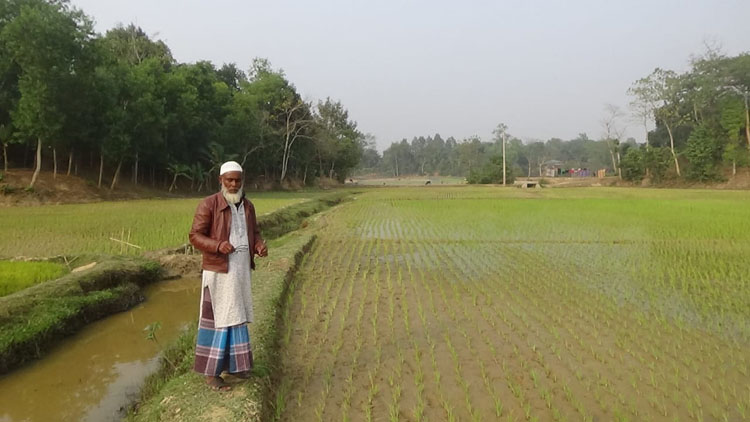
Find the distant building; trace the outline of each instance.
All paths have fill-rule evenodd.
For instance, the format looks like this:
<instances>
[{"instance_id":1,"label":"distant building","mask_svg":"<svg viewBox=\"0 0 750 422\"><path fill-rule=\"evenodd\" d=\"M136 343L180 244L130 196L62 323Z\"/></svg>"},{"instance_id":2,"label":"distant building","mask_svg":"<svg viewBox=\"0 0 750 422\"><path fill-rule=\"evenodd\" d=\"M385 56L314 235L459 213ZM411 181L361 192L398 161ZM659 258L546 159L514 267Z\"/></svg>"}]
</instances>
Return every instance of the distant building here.
<instances>
[{"instance_id":1,"label":"distant building","mask_svg":"<svg viewBox=\"0 0 750 422\"><path fill-rule=\"evenodd\" d=\"M544 177L556 177L562 175L562 168L563 162L556 160L548 160L542 164L542 173Z\"/></svg>"}]
</instances>

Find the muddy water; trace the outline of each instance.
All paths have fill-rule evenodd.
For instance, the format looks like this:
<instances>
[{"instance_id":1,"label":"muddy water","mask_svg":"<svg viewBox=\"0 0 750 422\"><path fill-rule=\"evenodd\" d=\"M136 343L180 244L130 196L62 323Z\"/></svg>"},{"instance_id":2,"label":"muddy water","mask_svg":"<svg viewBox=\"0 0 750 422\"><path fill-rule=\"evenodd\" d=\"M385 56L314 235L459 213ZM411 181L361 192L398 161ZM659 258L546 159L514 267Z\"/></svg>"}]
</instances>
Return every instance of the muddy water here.
<instances>
[{"instance_id":1,"label":"muddy water","mask_svg":"<svg viewBox=\"0 0 750 422\"><path fill-rule=\"evenodd\" d=\"M146 376L157 368L157 358L160 348L155 342L146 339L145 327L158 320L162 326L156 333L158 342L164 345L176 338L182 329L197 319L200 290L200 281L196 279L178 279L154 284L145 290L146 301L130 310L91 324L77 334L60 343L42 359L0 378L0 422L41 421L102 421L119 420L128 404L136 397Z\"/></svg>"}]
</instances>

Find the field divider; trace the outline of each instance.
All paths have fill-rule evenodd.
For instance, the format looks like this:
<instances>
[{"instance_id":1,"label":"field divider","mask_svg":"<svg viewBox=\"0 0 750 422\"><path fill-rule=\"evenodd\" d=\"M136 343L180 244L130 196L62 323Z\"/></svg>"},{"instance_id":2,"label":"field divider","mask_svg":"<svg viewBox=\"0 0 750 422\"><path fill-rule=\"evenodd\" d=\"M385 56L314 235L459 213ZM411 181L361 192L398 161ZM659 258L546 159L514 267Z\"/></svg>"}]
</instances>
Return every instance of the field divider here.
<instances>
[{"instance_id":1,"label":"field divider","mask_svg":"<svg viewBox=\"0 0 750 422\"><path fill-rule=\"evenodd\" d=\"M84 271L69 273L58 279L34 285L22 290L0 298L0 375L16 369L29 361L40 358L56 343L90 323L114 313L126 310L143 300L140 288L161 278L163 270L157 263L141 258L113 256L87 256L81 261L94 263L93 267Z\"/></svg>"}]
</instances>

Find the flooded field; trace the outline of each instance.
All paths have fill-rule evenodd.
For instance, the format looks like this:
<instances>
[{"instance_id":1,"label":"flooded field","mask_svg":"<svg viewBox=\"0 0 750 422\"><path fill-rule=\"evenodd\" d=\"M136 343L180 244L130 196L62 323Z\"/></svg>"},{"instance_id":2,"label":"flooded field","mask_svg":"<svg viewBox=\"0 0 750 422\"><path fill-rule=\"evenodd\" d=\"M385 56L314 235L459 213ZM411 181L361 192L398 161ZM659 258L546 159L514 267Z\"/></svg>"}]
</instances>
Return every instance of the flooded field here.
<instances>
[{"instance_id":1,"label":"flooded field","mask_svg":"<svg viewBox=\"0 0 750 422\"><path fill-rule=\"evenodd\" d=\"M750 199L746 193L725 192L694 199L694 192L621 190L573 191L566 200L558 192L530 193L490 190L403 189L368 193L326 215L322 222L325 226L294 283L282 335L283 374L275 400L278 420L288 421L496 421L738 421L750 419L750 262L742 257L750 253Z\"/></svg>"},{"instance_id":2,"label":"flooded field","mask_svg":"<svg viewBox=\"0 0 750 422\"><path fill-rule=\"evenodd\" d=\"M145 326L159 321L161 328L155 333L162 346L175 339L181 330L197 320L201 281L194 279L179 279L156 283L145 290L146 301L132 309L91 324L75 335L60 343L42 359L0 378L0 422L88 421L95 422L120 420L127 407L138 395L145 378L157 368L160 349L156 343L146 339Z\"/></svg>"}]
</instances>

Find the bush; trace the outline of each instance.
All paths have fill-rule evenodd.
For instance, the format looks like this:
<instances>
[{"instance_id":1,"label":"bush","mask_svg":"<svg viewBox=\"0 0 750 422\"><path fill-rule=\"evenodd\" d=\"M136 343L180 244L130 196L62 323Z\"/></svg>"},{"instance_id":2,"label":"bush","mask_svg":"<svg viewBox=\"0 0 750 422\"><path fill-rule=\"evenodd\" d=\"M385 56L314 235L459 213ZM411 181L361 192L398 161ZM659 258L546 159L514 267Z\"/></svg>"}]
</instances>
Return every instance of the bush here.
<instances>
[{"instance_id":1,"label":"bush","mask_svg":"<svg viewBox=\"0 0 750 422\"><path fill-rule=\"evenodd\" d=\"M721 156L721 150L716 141L718 138L717 133L705 124L700 124L694 129L689 138L685 152L690 164L685 175L689 179L704 182L704 181L717 180L719 176L717 164Z\"/></svg>"},{"instance_id":2,"label":"bush","mask_svg":"<svg viewBox=\"0 0 750 422\"><path fill-rule=\"evenodd\" d=\"M498 156L492 158L490 162L486 164L478 170L472 170L467 178L467 182L470 184L502 184L502 157ZM506 184L510 184L514 183L515 177L511 163L506 163Z\"/></svg>"},{"instance_id":3,"label":"bush","mask_svg":"<svg viewBox=\"0 0 750 422\"><path fill-rule=\"evenodd\" d=\"M652 181L659 184L665 177L667 172L672 164L672 158L670 150L665 147L650 147L644 151L643 159L645 168L648 170Z\"/></svg>"},{"instance_id":4,"label":"bush","mask_svg":"<svg viewBox=\"0 0 750 422\"><path fill-rule=\"evenodd\" d=\"M623 174L623 179L633 182L639 182L644 178L646 171L646 167L644 163L644 151L639 148L629 148L623 158L620 164Z\"/></svg>"},{"instance_id":5,"label":"bush","mask_svg":"<svg viewBox=\"0 0 750 422\"><path fill-rule=\"evenodd\" d=\"M11 195L20 189L11 185L5 184L1 186L0 187L0 193L4 194L5 195Z\"/></svg>"}]
</instances>

